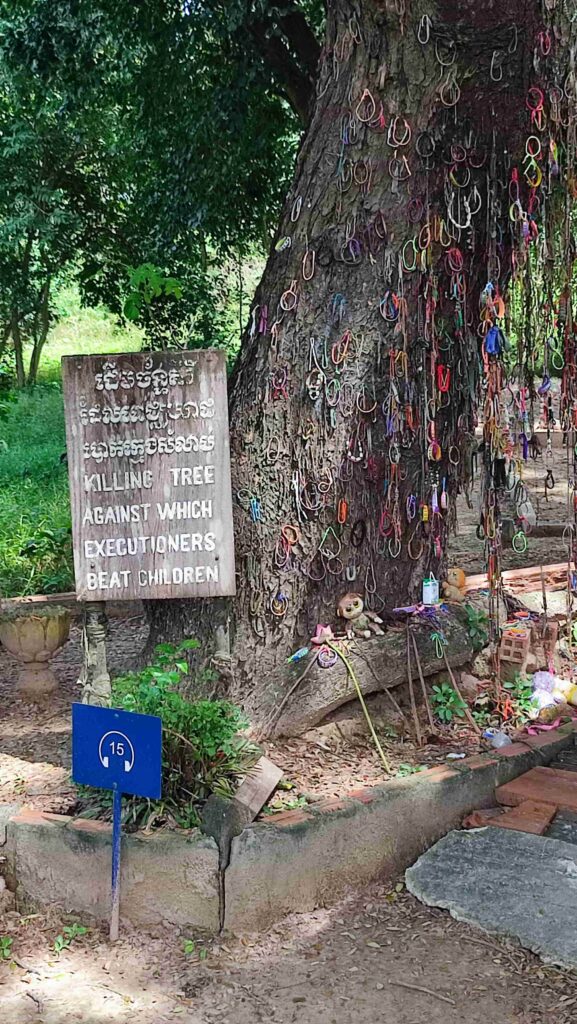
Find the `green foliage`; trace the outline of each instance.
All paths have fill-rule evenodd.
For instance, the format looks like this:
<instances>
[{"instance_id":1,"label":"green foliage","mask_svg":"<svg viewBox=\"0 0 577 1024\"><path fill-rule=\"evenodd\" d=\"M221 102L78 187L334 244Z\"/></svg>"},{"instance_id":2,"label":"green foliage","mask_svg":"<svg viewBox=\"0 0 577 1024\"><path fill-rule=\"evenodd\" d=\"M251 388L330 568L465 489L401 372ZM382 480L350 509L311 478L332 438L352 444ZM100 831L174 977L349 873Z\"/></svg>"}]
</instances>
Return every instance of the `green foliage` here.
<instances>
[{"instance_id":1,"label":"green foliage","mask_svg":"<svg viewBox=\"0 0 577 1024\"><path fill-rule=\"evenodd\" d=\"M10 404L5 418L0 424L0 595L5 597L65 591L73 589L73 576L70 534L70 514L66 465L60 460L65 448L62 396L59 386L51 385L33 388L19 394Z\"/></svg>"},{"instance_id":2,"label":"green foliage","mask_svg":"<svg viewBox=\"0 0 577 1024\"><path fill-rule=\"evenodd\" d=\"M472 715L475 722L481 729L490 725L492 720L491 715L486 706L480 705L482 706L476 706L472 708ZM478 704L478 700L474 703Z\"/></svg>"},{"instance_id":3,"label":"green foliage","mask_svg":"<svg viewBox=\"0 0 577 1024\"><path fill-rule=\"evenodd\" d=\"M472 713L478 725L483 728L489 726L500 727L505 719L508 724L520 727L530 720L535 709L533 694L532 683L527 676L517 673L513 681L502 682L502 687L508 695L510 703L510 711L504 720L503 715L503 702L498 697L497 691L493 688L478 695L475 701Z\"/></svg>"},{"instance_id":4,"label":"green foliage","mask_svg":"<svg viewBox=\"0 0 577 1024\"><path fill-rule=\"evenodd\" d=\"M45 383L49 381L59 385L61 380L61 360L62 356L139 351L143 343L143 331L133 324L120 323L118 318L103 305L87 308L82 307L77 284L65 282L56 287L53 300L56 322L50 330L39 371L39 381ZM60 407L57 423L62 417L62 402ZM25 360L29 353L25 348Z\"/></svg>"},{"instance_id":5,"label":"green foliage","mask_svg":"<svg viewBox=\"0 0 577 1024\"><path fill-rule=\"evenodd\" d=\"M65 450L64 410L60 385L48 385L29 389L23 394L13 393L5 418L0 424L0 438L2 442L0 453L0 486L31 479L47 483L60 469L66 475L66 468L61 462L61 457Z\"/></svg>"},{"instance_id":6,"label":"green foliage","mask_svg":"<svg viewBox=\"0 0 577 1024\"><path fill-rule=\"evenodd\" d=\"M435 713L441 722L446 723L451 723L454 717L460 718L464 717L466 705L450 684L443 681L440 685L434 685L432 688L432 702Z\"/></svg>"},{"instance_id":7,"label":"green foliage","mask_svg":"<svg viewBox=\"0 0 577 1024\"><path fill-rule=\"evenodd\" d=\"M132 797L124 801L124 822L134 827L149 826L159 819L170 820L185 829L198 825L198 807L212 792L231 797L239 779L253 768L261 753L257 745L238 735L249 724L239 708L224 700L190 700L185 693L187 685L196 687L206 680L189 680L188 653L199 646L196 640L186 640L177 645L163 644L157 646L154 662L143 670L115 678L112 688L112 705L127 710L161 717L163 725L163 799L159 803ZM98 793L95 799L88 797L83 810L84 816L110 816L111 796Z\"/></svg>"},{"instance_id":8,"label":"green foliage","mask_svg":"<svg viewBox=\"0 0 577 1024\"><path fill-rule=\"evenodd\" d=\"M0 935L0 960L9 960L12 954L13 938L9 936Z\"/></svg>"},{"instance_id":9,"label":"green foliage","mask_svg":"<svg viewBox=\"0 0 577 1024\"><path fill-rule=\"evenodd\" d=\"M407 777L414 774L420 773L427 770L427 765L413 765L406 763L400 763L394 776L400 778Z\"/></svg>"},{"instance_id":10,"label":"green foliage","mask_svg":"<svg viewBox=\"0 0 577 1024\"><path fill-rule=\"evenodd\" d=\"M124 77L122 64L113 62L111 46L98 49L105 42L97 30L98 14L83 4L74 28L77 48L87 58L84 66L75 60L64 70L55 33L59 31L63 48L72 41L70 18L63 18L63 4L23 3L1 0L0 5L0 285L0 332L19 354L18 376L20 385L24 384L23 345L31 341L34 350L28 372L29 381L36 380L39 357L54 316L53 283L67 273L85 274L88 262L127 259L123 228L127 211L127 162L121 140L123 118L122 107L113 100Z\"/></svg>"},{"instance_id":11,"label":"green foliage","mask_svg":"<svg viewBox=\"0 0 577 1024\"><path fill-rule=\"evenodd\" d=\"M63 927L62 933L56 936L53 946L54 951L59 955L65 949L69 948L73 941L87 934L88 930L87 928L75 922L71 925Z\"/></svg>"},{"instance_id":12,"label":"green foliage","mask_svg":"<svg viewBox=\"0 0 577 1024\"><path fill-rule=\"evenodd\" d=\"M186 956L190 956L194 954L197 954L200 961L206 960L208 955L208 950L203 946L199 946L195 940L185 938L183 941L183 951Z\"/></svg>"},{"instance_id":13,"label":"green foliage","mask_svg":"<svg viewBox=\"0 0 577 1024\"><path fill-rule=\"evenodd\" d=\"M308 799L303 795L296 796L284 800L281 794L277 794L263 809L263 815L272 815L281 811L296 810L308 806ZM293 783L289 786L294 789Z\"/></svg>"},{"instance_id":14,"label":"green foliage","mask_svg":"<svg viewBox=\"0 0 577 1024\"><path fill-rule=\"evenodd\" d=\"M465 609L467 617L467 629L474 651L478 651L484 648L488 641L488 617L485 612L469 604L465 604Z\"/></svg>"},{"instance_id":15,"label":"green foliage","mask_svg":"<svg viewBox=\"0 0 577 1024\"><path fill-rule=\"evenodd\" d=\"M510 682L503 682L503 687L508 693L510 697L513 710L513 721L516 726L524 725L531 717L531 713L535 708L532 683L527 676L517 672L514 680Z\"/></svg>"},{"instance_id":16,"label":"green foliage","mask_svg":"<svg viewBox=\"0 0 577 1024\"><path fill-rule=\"evenodd\" d=\"M33 577L42 587L42 593L57 593L62 591L70 581L73 575L73 566L71 526L67 525L56 529L45 527L36 530L33 536L25 543L20 551L20 556L28 560L33 570Z\"/></svg>"},{"instance_id":17,"label":"green foliage","mask_svg":"<svg viewBox=\"0 0 577 1024\"><path fill-rule=\"evenodd\" d=\"M143 324L149 346L217 344L227 348L238 341L238 321L229 323L225 311L236 289L241 307L244 283L233 284L242 261L267 250L292 171L301 123L286 101L284 66L291 81L300 76L312 89L324 12L320 0L306 0L290 5L239 0L157 4L156 0L110 4L85 0L0 0L0 328L15 313L25 339L37 340L58 314L51 287L65 275L78 281L85 305L105 304L114 312ZM130 268L146 266L168 283L146 308L141 285L129 285ZM287 51L284 60L274 61L279 46Z\"/></svg>"},{"instance_id":18,"label":"green foliage","mask_svg":"<svg viewBox=\"0 0 577 1024\"><path fill-rule=\"evenodd\" d=\"M139 321L150 308L156 299L172 297L176 299L182 298L183 289L181 284L176 278L164 276L159 268L151 264L141 264L138 268L130 268L129 285L130 289L124 303L124 314L129 320Z\"/></svg>"},{"instance_id":19,"label":"green foliage","mask_svg":"<svg viewBox=\"0 0 577 1024\"><path fill-rule=\"evenodd\" d=\"M235 780L261 756L258 747L238 737L239 731L247 727L248 722L237 707L224 700L189 700L180 690L189 675L186 653L199 647L196 640L186 640L178 645L161 644L156 647L154 664L136 673L130 673L113 681L112 705L131 711L161 716L164 736L163 755L164 773L163 786L165 794L171 794L177 800L181 790L192 794L196 800L203 800L213 791L229 796L233 791Z\"/></svg>"}]
</instances>

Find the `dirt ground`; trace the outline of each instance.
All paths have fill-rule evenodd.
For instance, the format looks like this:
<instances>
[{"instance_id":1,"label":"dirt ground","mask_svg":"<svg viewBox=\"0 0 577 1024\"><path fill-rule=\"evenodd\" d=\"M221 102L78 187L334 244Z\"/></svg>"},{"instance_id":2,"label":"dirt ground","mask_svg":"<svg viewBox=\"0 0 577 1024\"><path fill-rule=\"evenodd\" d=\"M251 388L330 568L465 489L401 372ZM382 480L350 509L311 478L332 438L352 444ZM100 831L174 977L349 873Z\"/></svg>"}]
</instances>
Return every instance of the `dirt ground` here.
<instances>
[{"instance_id":1,"label":"dirt ground","mask_svg":"<svg viewBox=\"0 0 577 1024\"><path fill-rule=\"evenodd\" d=\"M137 1020L138 1024L256 1024L260 1022L287 1024L571 1024L577 1012L577 976L544 965L530 953L453 921L445 912L426 909L406 893L377 884L331 908L288 919L260 938L197 940L193 954L183 953L183 936L162 933L150 938L136 933L125 935L111 948L100 933L90 932L57 957L50 949L62 923L39 915L27 919L13 913L0 918L0 934L13 936L12 959L0 964L0 1017L7 1024L111 1024Z\"/></svg>"},{"instance_id":2,"label":"dirt ground","mask_svg":"<svg viewBox=\"0 0 577 1024\"><path fill-rule=\"evenodd\" d=\"M52 944L65 923L54 913L0 911L0 935L14 940L7 960L0 960L0 1019L8 1024L114 1024L132 1020L142 1024L255 1024L259 1022L328 1024L569 1024L577 1020L577 976L546 967L533 955L453 921L447 914L422 907L411 896L388 885L375 885L331 908L285 920L263 937L209 940L175 931L148 936L126 931L119 943L110 948L101 932L93 930L56 956ZM77 677L80 660L80 632L75 626L69 643L53 663L62 686L47 706L37 708L21 701L14 693L15 662L0 652L0 801L20 799L40 809L66 812L76 797L69 781L70 749L69 726L70 702L78 697ZM267 753L281 765L296 788L281 799L285 803L305 790L318 798L382 780L382 772L374 751L362 738L347 735L345 725L337 723L337 732L267 746ZM555 450L555 487L544 502L542 462L530 465L527 477L541 522L563 522L565 515L565 451ZM147 632L142 618L112 619L109 649L113 673L127 667L143 647ZM452 541L451 560L471 573L483 570L483 547L474 535L479 513L459 500L459 535ZM387 748L395 764L443 762L449 749L470 749L466 732L456 734L452 746L430 746L417 753L400 729ZM528 551L522 556L506 553L504 568L562 561L564 554L561 538L530 538ZM182 952L185 938L195 942L193 953Z\"/></svg>"},{"instance_id":3,"label":"dirt ground","mask_svg":"<svg viewBox=\"0 0 577 1024\"><path fill-rule=\"evenodd\" d=\"M20 802L31 808L53 813L70 813L76 802L76 791L70 780L70 703L79 697L73 656L78 655L78 632L75 628L69 647L61 655L61 664L54 664L63 685L47 706L31 705L15 697L10 667L0 678L0 701L5 697L5 718L0 736L0 802ZM289 809L300 804L342 794L362 786L376 785L387 777L356 703L352 709L343 709L330 724L311 731L304 738L262 743L263 752L284 770L284 783L291 788L279 790L272 801L271 811ZM380 734L392 773L406 774L418 768L443 763L450 752L469 754L479 751L478 739L466 726L444 729L426 745L418 749L411 738L407 724L410 713L405 686L396 692L407 716L407 723L392 712L381 695L375 695L368 700L371 714ZM121 666L122 660L132 655L129 646L134 645L135 657L146 636L144 624L138 618L122 627L117 621L112 623L110 645L112 664ZM427 733L423 714L423 732Z\"/></svg>"},{"instance_id":4,"label":"dirt ground","mask_svg":"<svg viewBox=\"0 0 577 1024\"><path fill-rule=\"evenodd\" d=\"M77 682L81 661L81 629L73 624L69 641L53 660L52 665L60 684L58 689L45 703L37 705L21 700L15 691L14 683L18 670L17 664L4 650L0 648L0 803L23 799L39 810L65 813L75 800L75 792L69 781L71 752L70 741L70 706L81 695ZM111 671L116 674L129 667L144 645L147 635L146 625L141 617L110 620L109 660Z\"/></svg>"},{"instance_id":5,"label":"dirt ground","mask_svg":"<svg viewBox=\"0 0 577 1024\"><path fill-rule=\"evenodd\" d=\"M529 459L523 471L523 480L528 489L537 519L537 525L550 524L565 524L567 520L567 452L565 447L553 447L550 463L555 483L553 488L545 491L544 483L546 471L544 454L535 460ZM449 539L449 564L462 567L467 574L475 574L485 571L484 558L484 542L477 539L475 532L479 522L479 489L476 483L470 494L472 508L468 504L465 495L459 496L457 503L457 533ZM510 545L504 545L502 563L503 570L562 562L567 556L562 537L540 537L529 534L527 550L523 553L516 553Z\"/></svg>"},{"instance_id":6,"label":"dirt ground","mask_svg":"<svg viewBox=\"0 0 577 1024\"><path fill-rule=\"evenodd\" d=\"M292 799L300 793L310 802L323 798L336 797L361 786L368 787L382 783L387 777L362 718L336 721L307 733L302 739L287 739L263 744L264 751L283 771L294 787L286 792L278 791L272 802L273 808L281 810L291 806ZM480 750L478 737L467 726L441 730L436 740L418 748L410 737L402 735L403 725L397 721L399 736L386 736L379 724L383 706L378 699L368 702L392 774L409 774L418 769L446 763L447 755L453 753L472 755ZM410 714L407 695L396 693L403 703L405 711ZM427 732L425 718L422 713L423 733Z\"/></svg>"},{"instance_id":7,"label":"dirt ground","mask_svg":"<svg viewBox=\"0 0 577 1024\"><path fill-rule=\"evenodd\" d=\"M45 704L34 705L20 699L14 690L17 663L0 647L0 802L21 802L34 809L57 813L69 813L76 801L76 791L70 780L71 741L70 734L70 705L81 696L77 681L81 659L80 628L73 625L69 642L51 663L61 685ZM361 786L374 785L384 780L383 768L362 720L349 718L353 714L361 714L356 706L333 717L342 719L315 731L306 738L264 744L263 749L284 771L293 788L278 793L273 804L276 811L289 808L305 794L308 801L338 795ZM441 741L417 749L409 736L405 723L393 714L384 697L375 694L368 702L376 722L388 717L395 730L382 738L392 771L406 772L406 766L432 765L444 762L448 752L474 753L479 744L467 729L457 729L441 737ZM110 619L108 650L110 669L114 675L130 666L138 656L147 638L147 626L141 615L125 619ZM409 713L407 694L396 692L408 717Z\"/></svg>"}]
</instances>

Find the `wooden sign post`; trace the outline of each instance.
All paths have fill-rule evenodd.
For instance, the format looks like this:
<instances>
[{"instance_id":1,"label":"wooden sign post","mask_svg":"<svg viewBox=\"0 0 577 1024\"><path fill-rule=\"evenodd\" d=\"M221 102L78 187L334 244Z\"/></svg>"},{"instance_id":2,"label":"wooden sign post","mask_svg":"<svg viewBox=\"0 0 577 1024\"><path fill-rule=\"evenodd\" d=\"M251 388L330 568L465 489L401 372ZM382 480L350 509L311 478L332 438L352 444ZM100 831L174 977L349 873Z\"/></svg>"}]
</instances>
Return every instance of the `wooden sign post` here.
<instances>
[{"instance_id":1,"label":"wooden sign post","mask_svg":"<svg viewBox=\"0 0 577 1024\"><path fill-rule=\"evenodd\" d=\"M77 596L82 601L211 597L235 594L235 581L225 355L220 349L189 352L130 353L125 355L64 357L63 373Z\"/></svg>"},{"instance_id":2,"label":"wooden sign post","mask_svg":"<svg viewBox=\"0 0 577 1024\"><path fill-rule=\"evenodd\" d=\"M102 356L69 356L62 360L77 597L91 613L86 617L98 623L97 609L107 600L136 600L227 596L235 594L235 579L225 354L221 349L184 352L133 353ZM88 623L85 638L85 692L90 702L103 703L102 684L107 668L91 649Z\"/></svg>"}]
</instances>

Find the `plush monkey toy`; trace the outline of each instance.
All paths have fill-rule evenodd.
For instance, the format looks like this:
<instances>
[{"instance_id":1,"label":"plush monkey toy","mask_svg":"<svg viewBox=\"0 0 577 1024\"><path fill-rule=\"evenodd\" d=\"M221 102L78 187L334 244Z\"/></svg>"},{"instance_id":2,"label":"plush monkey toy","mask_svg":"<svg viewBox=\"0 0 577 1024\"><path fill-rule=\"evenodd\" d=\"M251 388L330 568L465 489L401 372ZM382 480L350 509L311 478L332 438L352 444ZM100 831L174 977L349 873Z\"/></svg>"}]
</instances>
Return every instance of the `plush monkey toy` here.
<instances>
[{"instance_id":1,"label":"plush monkey toy","mask_svg":"<svg viewBox=\"0 0 577 1024\"><path fill-rule=\"evenodd\" d=\"M373 612L364 610L364 603L362 598L359 594L348 592L340 599L337 608L337 615L346 620L346 632L348 637L361 636L368 639L373 635L383 635L384 631L379 627L383 620Z\"/></svg>"}]
</instances>

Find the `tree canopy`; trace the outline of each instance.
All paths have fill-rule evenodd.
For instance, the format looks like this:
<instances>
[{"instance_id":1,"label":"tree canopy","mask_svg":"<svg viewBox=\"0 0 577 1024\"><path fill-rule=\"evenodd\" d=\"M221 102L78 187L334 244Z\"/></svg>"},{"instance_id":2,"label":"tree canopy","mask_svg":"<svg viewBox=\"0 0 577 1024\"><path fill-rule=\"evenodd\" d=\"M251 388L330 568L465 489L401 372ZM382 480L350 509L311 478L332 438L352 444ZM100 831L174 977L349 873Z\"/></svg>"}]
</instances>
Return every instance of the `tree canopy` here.
<instances>
[{"instance_id":1,"label":"tree canopy","mask_svg":"<svg viewBox=\"0 0 577 1024\"><path fill-rule=\"evenodd\" d=\"M21 353L23 337L36 343L31 368L32 380L52 313L50 297L54 281L66 274L77 277L86 303L104 302L120 314L126 312L144 324L152 343L162 344L175 337L185 344L218 343L223 331L219 293L225 261L239 261L255 246L267 246L286 188L301 127L308 117L319 47L313 30L322 24L322 5L315 0L303 3L227 2L123 2L76 0L19 0L0 3L0 312L5 346L11 338L16 350L20 383L25 379ZM155 268L156 278L179 281L180 289L157 289L151 301L125 305L134 271L146 264Z\"/></svg>"}]
</instances>

